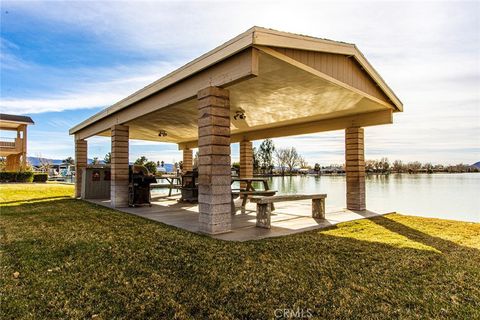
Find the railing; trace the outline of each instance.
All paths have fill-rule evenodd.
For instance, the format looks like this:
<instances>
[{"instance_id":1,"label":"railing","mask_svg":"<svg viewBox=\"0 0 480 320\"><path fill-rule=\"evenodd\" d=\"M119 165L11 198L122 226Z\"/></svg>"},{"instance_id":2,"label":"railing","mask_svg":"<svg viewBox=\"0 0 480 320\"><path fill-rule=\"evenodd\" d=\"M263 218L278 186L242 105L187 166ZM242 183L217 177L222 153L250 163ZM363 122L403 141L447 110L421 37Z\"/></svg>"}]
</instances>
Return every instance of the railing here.
<instances>
[{"instance_id":1,"label":"railing","mask_svg":"<svg viewBox=\"0 0 480 320\"><path fill-rule=\"evenodd\" d=\"M16 146L16 138L2 137L0 137L0 147L5 148L15 148Z\"/></svg>"}]
</instances>

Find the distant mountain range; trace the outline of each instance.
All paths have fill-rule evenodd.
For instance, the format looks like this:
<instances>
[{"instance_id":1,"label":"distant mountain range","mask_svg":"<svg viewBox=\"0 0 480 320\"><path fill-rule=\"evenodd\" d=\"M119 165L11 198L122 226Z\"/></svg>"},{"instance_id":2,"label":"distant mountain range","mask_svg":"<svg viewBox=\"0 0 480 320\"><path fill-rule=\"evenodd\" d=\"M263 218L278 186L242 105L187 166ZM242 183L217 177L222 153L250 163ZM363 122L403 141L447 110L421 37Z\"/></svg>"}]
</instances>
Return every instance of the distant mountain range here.
<instances>
[{"instance_id":1,"label":"distant mountain range","mask_svg":"<svg viewBox=\"0 0 480 320\"><path fill-rule=\"evenodd\" d=\"M36 157L27 157L27 161L33 166L40 166L42 162L43 161L47 161L52 165L59 165L63 164L63 159L52 159ZM93 159L87 159L89 165L90 164L93 162ZM100 164L102 164L105 162L102 160L100 160Z\"/></svg>"},{"instance_id":2,"label":"distant mountain range","mask_svg":"<svg viewBox=\"0 0 480 320\"><path fill-rule=\"evenodd\" d=\"M51 165L61 165L64 161L60 159L51 159L35 157L27 157L28 162L33 166L40 166L41 162L42 158L43 159L51 163ZM173 172L174 168L174 164L165 163L164 166L166 172ZM480 161L476 162L477 163L472 164L472 167L475 167L480 169ZM93 161L93 159L88 159L88 163L91 164ZM104 160L99 160L100 164L104 164ZM158 168L160 172L160 167L158 167Z\"/></svg>"},{"instance_id":3,"label":"distant mountain range","mask_svg":"<svg viewBox=\"0 0 480 320\"><path fill-rule=\"evenodd\" d=\"M41 165L42 161L48 161L51 165L55 166L63 164L63 159L52 159L36 157L27 157L27 161L33 166L37 167ZM166 172L172 172L174 168L174 165L172 164L165 163L164 166ZM91 164L93 161L93 159L87 159L88 164ZM105 164L103 160L99 160L100 165L101 164ZM134 163L129 163L132 164Z\"/></svg>"}]
</instances>

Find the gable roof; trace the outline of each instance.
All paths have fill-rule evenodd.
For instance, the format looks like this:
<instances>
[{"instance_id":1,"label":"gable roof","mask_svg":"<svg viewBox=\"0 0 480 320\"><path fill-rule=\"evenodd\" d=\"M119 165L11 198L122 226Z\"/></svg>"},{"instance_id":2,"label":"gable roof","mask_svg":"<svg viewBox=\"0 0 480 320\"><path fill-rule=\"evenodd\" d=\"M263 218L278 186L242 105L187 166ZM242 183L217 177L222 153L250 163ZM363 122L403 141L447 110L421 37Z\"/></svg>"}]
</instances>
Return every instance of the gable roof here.
<instances>
[{"instance_id":1,"label":"gable roof","mask_svg":"<svg viewBox=\"0 0 480 320\"><path fill-rule=\"evenodd\" d=\"M108 107L70 129L69 133L73 134L94 123L133 104L181 81L249 47L263 46L289 48L322 52L346 55L354 57L361 66L375 82L378 86L392 102L395 107L395 111L403 111L403 104L367 60L354 44L313 37L285 32L255 26L241 34L208 52L130 95L109 107Z\"/></svg>"},{"instance_id":2,"label":"gable roof","mask_svg":"<svg viewBox=\"0 0 480 320\"><path fill-rule=\"evenodd\" d=\"M29 116L13 115L0 113L0 121L4 121L15 122L26 124L34 124L34 121Z\"/></svg>"}]
</instances>

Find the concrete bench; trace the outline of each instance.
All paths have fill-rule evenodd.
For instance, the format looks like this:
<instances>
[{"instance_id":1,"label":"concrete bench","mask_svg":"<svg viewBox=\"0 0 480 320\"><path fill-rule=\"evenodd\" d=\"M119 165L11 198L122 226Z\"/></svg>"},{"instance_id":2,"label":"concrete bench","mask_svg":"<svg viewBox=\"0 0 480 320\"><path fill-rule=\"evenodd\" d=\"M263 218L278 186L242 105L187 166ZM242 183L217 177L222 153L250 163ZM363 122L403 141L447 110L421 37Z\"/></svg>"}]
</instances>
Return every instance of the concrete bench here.
<instances>
[{"instance_id":1,"label":"concrete bench","mask_svg":"<svg viewBox=\"0 0 480 320\"><path fill-rule=\"evenodd\" d=\"M232 200L231 204L232 208L232 214L236 214L236 210L233 199L240 197L242 200L241 209L241 213L244 214L247 201L248 201L249 197L256 196L270 197L275 195L278 192L275 190L262 190L260 191L236 191L232 192ZM270 208L271 212L275 210L273 203L271 203Z\"/></svg>"},{"instance_id":2,"label":"concrete bench","mask_svg":"<svg viewBox=\"0 0 480 320\"><path fill-rule=\"evenodd\" d=\"M325 198L328 196L325 194L296 194L294 195L284 195L264 197L258 197L258 196L250 198L250 201L257 204L256 215L256 226L263 228L271 228L271 212L270 208L272 204L276 202L293 201L312 199L312 217L318 219L325 219Z\"/></svg>"}]
</instances>

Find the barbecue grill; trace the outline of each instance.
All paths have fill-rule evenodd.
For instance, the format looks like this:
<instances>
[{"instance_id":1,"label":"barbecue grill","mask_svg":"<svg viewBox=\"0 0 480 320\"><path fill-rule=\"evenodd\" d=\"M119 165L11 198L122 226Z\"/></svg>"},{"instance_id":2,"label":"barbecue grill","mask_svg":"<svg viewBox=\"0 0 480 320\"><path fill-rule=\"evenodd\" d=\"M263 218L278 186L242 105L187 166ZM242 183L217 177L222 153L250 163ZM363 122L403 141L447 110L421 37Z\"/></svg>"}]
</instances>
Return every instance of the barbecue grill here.
<instances>
[{"instance_id":1,"label":"barbecue grill","mask_svg":"<svg viewBox=\"0 0 480 320\"><path fill-rule=\"evenodd\" d=\"M198 171L187 171L182 177L181 197L180 201L191 202L198 202L198 187L197 183L198 177Z\"/></svg>"},{"instance_id":2,"label":"barbecue grill","mask_svg":"<svg viewBox=\"0 0 480 320\"><path fill-rule=\"evenodd\" d=\"M141 205L147 205L151 206L150 184L156 182L156 178L152 175L151 175L146 167L137 165L129 165L129 206L135 207Z\"/></svg>"}]
</instances>

